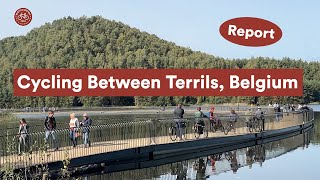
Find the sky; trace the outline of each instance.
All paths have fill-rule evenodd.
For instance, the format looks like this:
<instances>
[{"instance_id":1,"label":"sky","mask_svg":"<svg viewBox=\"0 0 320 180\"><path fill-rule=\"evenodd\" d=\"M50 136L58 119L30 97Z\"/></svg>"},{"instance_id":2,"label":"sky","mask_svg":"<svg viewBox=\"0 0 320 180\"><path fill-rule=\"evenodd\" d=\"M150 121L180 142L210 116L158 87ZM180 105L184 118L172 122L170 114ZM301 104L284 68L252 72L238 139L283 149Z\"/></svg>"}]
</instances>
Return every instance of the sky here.
<instances>
[{"instance_id":1,"label":"sky","mask_svg":"<svg viewBox=\"0 0 320 180\"><path fill-rule=\"evenodd\" d=\"M214 55L226 58L247 58L260 56L265 57L281 58L286 57L311 61L320 61L320 36L319 32L320 26L320 1L312 0L299 1L293 0L270 0L266 1L248 0L158 0L88 0L54 0L50 1L40 0L2 0L0 3L0 40L6 37L24 35L32 29L40 26L48 22L68 16L75 17L99 15L107 19L119 21L147 32L156 35L161 38L192 49ZM230 19L240 17L256 17L268 20L278 25L282 30L283 35L281 40L274 44L262 47L247 47L234 44L224 39L219 32L219 28L222 23ZM31 23L25 27L17 25L13 17L16 10L23 7L27 8L33 13L33 19Z\"/></svg>"}]
</instances>

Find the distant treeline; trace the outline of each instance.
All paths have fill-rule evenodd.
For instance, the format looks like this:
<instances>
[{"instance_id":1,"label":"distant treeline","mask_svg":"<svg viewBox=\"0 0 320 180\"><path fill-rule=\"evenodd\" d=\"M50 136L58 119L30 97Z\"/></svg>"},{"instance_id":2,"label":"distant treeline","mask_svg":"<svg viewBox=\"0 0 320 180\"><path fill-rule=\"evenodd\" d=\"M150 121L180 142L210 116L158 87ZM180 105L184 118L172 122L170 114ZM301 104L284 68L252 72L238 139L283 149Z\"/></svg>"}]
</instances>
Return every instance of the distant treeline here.
<instances>
[{"instance_id":1,"label":"distant treeline","mask_svg":"<svg viewBox=\"0 0 320 180\"><path fill-rule=\"evenodd\" d=\"M138 29L130 27L122 23L108 20L96 16L91 18L83 17L76 19L69 17L62 19L53 21L31 31L26 36L12 37L6 38L0 41L0 65L2 69L0 72L0 108L42 107L45 106L50 107L89 106L132 105L159 105L163 104L172 105L179 103L189 104L204 103L218 103L241 102L249 103L259 100L260 103L270 103L276 101L283 103L307 103L320 101L320 62L308 62L301 60L293 60L286 58L279 60L261 57L246 59L226 59L218 57L175 45L174 43L163 40L154 35L139 31ZM69 97L17 97L13 96L13 68L158 68L221 68L225 69L242 68L304 68L304 97L299 97L188 97Z\"/></svg>"}]
</instances>

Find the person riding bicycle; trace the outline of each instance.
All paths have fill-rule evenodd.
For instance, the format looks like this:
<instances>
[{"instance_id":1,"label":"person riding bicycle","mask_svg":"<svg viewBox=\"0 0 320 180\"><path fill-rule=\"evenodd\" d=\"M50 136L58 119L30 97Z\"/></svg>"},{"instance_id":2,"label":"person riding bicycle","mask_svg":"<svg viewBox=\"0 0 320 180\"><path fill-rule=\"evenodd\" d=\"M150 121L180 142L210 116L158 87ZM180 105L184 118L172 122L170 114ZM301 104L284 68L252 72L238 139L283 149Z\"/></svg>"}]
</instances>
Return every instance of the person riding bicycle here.
<instances>
[{"instance_id":1,"label":"person riding bicycle","mask_svg":"<svg viewBox=\"0 0 320 180\"><path fill-rule=\"evenodd\" d=\"M245 111L246 123L247 127L252 127L253 119L251 109L249 109L251 108L247 109L246 113Z\"/></svg>"},{"instance_id":2,"label":"person riding bicycle","mask_svg":"<svg viewBox=\"0 0 320 180\"><path fill-rule=\"evenodd\" d=\"M176 119L177 137L178 136L180 140L182 140L182 136L184 135L185 122L183 121L184 109L182 109L182 105L180 104L179 103L174 111L174 115L179 119Z\"/></svg>"},{"instance_id":3,"label":"person riding bicycle","mask_svg":"<svg viewBox=\"0 0 320 180\"><path fill-rule=\"evenodd\" d=\"M245 113L245 115L247 120L247 122L252 114L251 109L249 107Z\"/></svg>"},{"instance_id":4,"label":"person riding bicycle","mask_svg":"<svg viewBox=\"0 0 320 180\"><path fill-rule=\"evenodd\" d=\"M209 117L210 121L213 120L214 120L214 111L215 109L213 105L210 109L209 113Z\"/></svg>"},{"instance_id":5,"label":"person riding bicycle","mask_svg":"<svg viewBox=\"0 0 320 180\"><path fill-rule=\"evenodd\" d=\"M235 111L235 110L232 109L230 112L231 114L229 116L229 123L232 125L234 125L237 121L239 117Z\"/></svg>"},{"instance_id":6,"label":"person riding bicycle","mask_svg":"<svg viewBox=\"0 0 320 180\"><path fill-rule=\"evenodd\" d=\"M196 121L195 126L197 126L197 130L199 134L203 134L203 130L205 125L203 118L205 117L204 113L201 111L201 107L198 107L196 112L195 113Z\"/></svg>"},{"instance_id":7,"label":"person riding bicycle","mask_svg":"<svg viewBox=\"0 0 320 180\"><path fill-rule=\"evenodd\" d=\"M255 117L253 118L260 120L263 118L263 112L262 112L260 107L258 107L257 111L255 113Z\"/></svg>"},{"instance_id":8,"label":"person riding bicycle","mask_svg":"<svg viewBox=\"0 0 320 180\"><path fill-rule=\"evenodd\" d=\"M222 127L223 127L220 119L219 116L215 115L214 114L215 107L214 109L213 105L210 109L209 116L210 114L209 118L210 122L210 129L211 131L213 127L215 130L216 130Z\"/></svg>"},{"instance_id":9,"label":"person riding bicycle","mask_svg":"<svg viewBox=\"0 0 320 180\"><path fill-rule=\"evenodd\" d=\"M210 109L209 114L209 118L211 126L212 127L217 123L216 119L214 115L214 111L215 109L213 105Z\"/></svg>"}]
</instances>

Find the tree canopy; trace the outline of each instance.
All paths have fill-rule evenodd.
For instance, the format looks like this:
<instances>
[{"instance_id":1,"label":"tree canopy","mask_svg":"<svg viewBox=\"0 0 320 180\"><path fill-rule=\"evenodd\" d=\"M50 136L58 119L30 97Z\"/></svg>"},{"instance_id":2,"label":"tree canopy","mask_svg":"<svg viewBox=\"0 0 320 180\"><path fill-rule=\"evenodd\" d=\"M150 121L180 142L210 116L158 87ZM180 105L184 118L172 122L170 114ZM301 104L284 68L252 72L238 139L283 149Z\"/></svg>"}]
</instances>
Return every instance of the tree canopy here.
<instances>
[{"instance_id":1,"label":"tree canopy","mask_svg":"<svg viewBox=\"0 0 320 180\"><path fill-rule=\"evenodd\" d=\"M0 40L0 65L2 69L0 72L0 108L19 108L28 106L32 107L55 106L63 107L74 106L144 105L158 105L162 104L173 105L177 103L193 104L198 103L213 103L244 102L248 103L252 101L253 97L17 97L13 96L13 69L16 68L225 68L300 68L304 68L304 97L262 97L259 99L261 103L269 103L276 100L285 103L304 102L306 103L320 101L320 62L308 62L301 60L295 60L288 58L284 58L280 60L272 58L254 57L247 59L226 59L197 51L193 51L189 48L178 46L174 43L163 40L152 34L146 33L119 22L107 20L99 16L92 17L82 17L77 19L69 17L53 21L30 31L26 36L10 37Z\"/></svg>"}]
</instances>

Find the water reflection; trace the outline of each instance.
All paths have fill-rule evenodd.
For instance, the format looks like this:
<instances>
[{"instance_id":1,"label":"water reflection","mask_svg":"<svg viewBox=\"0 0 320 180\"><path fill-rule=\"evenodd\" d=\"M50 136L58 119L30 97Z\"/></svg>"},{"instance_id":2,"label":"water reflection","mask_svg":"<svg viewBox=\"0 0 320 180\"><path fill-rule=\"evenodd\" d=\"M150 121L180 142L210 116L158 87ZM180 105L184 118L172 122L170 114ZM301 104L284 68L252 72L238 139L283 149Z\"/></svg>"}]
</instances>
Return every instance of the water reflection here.
<instances>
[{"instance_id":1,"label":"water reflection","mask_svg":"<svg viewBox=\"0 0 320 180\"><path fill-rule=\"evenodd\" d=\"M258 166L263 167L264 163L269 160L280 156L301 147L303 149L308 148L310 143L310 136L314 137L314 133L311 129L309 132L281 140L239 149L216 154L210 154L204 157L162 165L156 167L118 172L101 175L82 177L82 179L94 180L103 179L175 179L179 180L190 179L216 179L213 177L226 172L237 174L241 168L246 167L250 170L255 163ZM319 120L315 125L319 126Z\"/></svg>"},{"instance_id":2,"label":"water reflection","mask_svg":"<svg viewBox=\"0 0 320 180\"><path fill-rule=\"evenodd\" d=\"M320 112L316 113L315 114L315 119L314 124L313 133L311 133L311 143L314 144L320 144Z\"/></svg>"}]
</instances>

